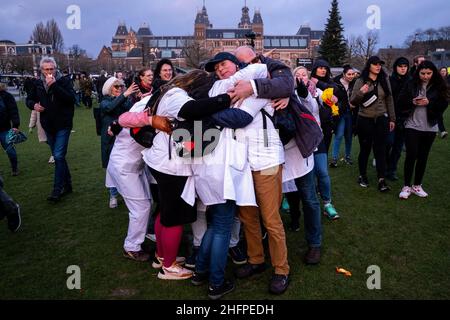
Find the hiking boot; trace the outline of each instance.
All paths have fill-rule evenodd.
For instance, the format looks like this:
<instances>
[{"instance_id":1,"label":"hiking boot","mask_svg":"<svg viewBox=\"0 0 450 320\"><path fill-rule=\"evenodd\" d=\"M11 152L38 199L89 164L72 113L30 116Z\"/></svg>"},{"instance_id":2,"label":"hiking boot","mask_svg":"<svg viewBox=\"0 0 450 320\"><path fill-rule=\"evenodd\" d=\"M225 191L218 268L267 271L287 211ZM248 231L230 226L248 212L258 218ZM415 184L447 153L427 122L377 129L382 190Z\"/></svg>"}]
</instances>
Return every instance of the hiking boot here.
<instances>
[{"instance_id":1,"label":"hiking boot","mask_svg":"<svg viewBox=\"0 0 450 320\"><path fill-rule=\"evenodd\" d=\"M305 256L305 263L309 265L315 265L319 263L320 261L321 255L321 251L320 247L309 247L309 248Z\"/></svg>"},{"instance_id":2,"label":"hiking boot","mask_svg":"<svg viewBox=\"0 0 450 320\"><path fill-rule=\"evenodd\" d=\"M109 208L113 209L118 207L118 201L117 197L111 196L109 202Z\"/></svg>"},{"instance_id":3,"label":"hiking boot","mask_svg":"<svg viewBox=\"0 0 450 320\"><path fill-rule=\"evenodd\" d=\"M189 268L195 268L196 262L196 260L200 247L196 246L194 246L192 247L192 251L191 253L187 258L185 262L185 266Z\"/></svg>"},{"instance_id":4,"label":"hiking boot","mask_svg":"<svg viewBox=\"0 0 450 320\"><path fill-rule=\"evenodd\" d=\"M418 196L423 198L428 196L428 192L427 194L423 189L421 185L413 185L411 188L411 193L412 193Z\"/></svg>"},{"instance_id":5,"label":"hiking boot","mask_svg":"<svg viewBox=\"0 0 450 320\"><path fill-rule=\"evenodd\" d=\"M205 272L204 273L194 272L194 273L191 279L191 283L195 286L199 286L204 284L208 281L209 277L209 273Z\"/></svg>"},{"instance_id":6,"label":"hiking boot","mask_svg":"<svg viewBox=\"0 0 450 320\"><path fill-rule=\"evenodd\" d=\"M246 264L242 266L235 270L235 276L240 279L249 277L255 274L261 273L265 271L266 267L266 263L256 264L246 263Z\"/></svg>"},{"instance_id":7,"label":"hiking boot","mask_svg":"<svg viewBox=\"0 0 450 320\"><path fill-rule=\"evenodd\" d=\"M47 197L47 200L53 202L58 202L60 200L61 196L61 192L56 190L53 190L51 194Z\"/></svg>"},{"instance_id":8,"label":"hiking boot","mask_svg":"<svg viewBox=\"0 0 450 320\"><path fill-rule=\"evenodd\" d=\"M289 275L285 275L273 274L273 275L270 281L269 288L269 292L273 294L281 294L285 292L289 284Z\"/></svg>"},{"instance_id":9,"label":"hiking boot","mask_svg":"<svg viewBox=\"0 0 450 320\"><path fill-rule=\"evenodd\" d=\"M329 165L331 169L332 168L337 168L338 166L338 164L337 159L332 159Z\"/></svg>"},{"instance_id":10,"label":"hiking boot","mask_svg":"<svg viewBox=\"0 0 450 320\"><path fill-rule=\"evenodd\" d=\"M158 269L162 268L164 260L164 258L162 257L158 257L155 252L155 254L152 260L152 266L154 269ZM175 262L180 265L182 265L185 263L186 259L183 257L176 257L176 261Z\"/></svg>"},{"instance_id":11,"label":"hiking boot","mask_svg":"<svg viewBox=\"0 0 450 320\"><path fill-rule=\"evenodd\" d=\"M182 280L187 279L192 277L193 273L193 271L187 269L180 266L175 260L174 263L169 267L162 266L161 270L159 272L157 277L160 279L167 280Z\"/></svg>"},{"instance_id":12,"label":"hiking boot","mask_svg":"<svg viewBox=\"0 0 450 320\"><path fill-rule=\"evenodd\" d=\"M12 213L11 213L7 215L8 227L11 232L17 232L19 229L21 225L21 219L20 210L20 206L17 204L14 205L16 206L15 208Z\"/></svg>"},{"instance_id":13,"label":"hiking boot","mask_svg":"<svg viewBox=\"0 0 450 320\"><path fill-rule=\"evenodd\" d=\"M368 178L365 176L360 175L358 179L358 183L361 187L366 188L369 186Z\"/></svg>"},{"instance_id":14,"label":"hiking boot","mask_svg":"<svg viewBox=\"0 0 450 320\"><path fill-rule=\"evenodd\" d=\"M333 220L340 218L340 217L333 205L330 203L328 203L324 205L324 214L328 219Z\"/></svg>"},{"instance_id":15,"label":"hiking boot","mask_svg":"<svg viewBox=\"0 0 450 320\"><path fill-rule=\"evenodd\" d=\"M150 255L142 250L140 251L128 251L124 250L123 252L123 256L128 259L135 260L133 261L145 262L149 260L150 259Z\"/></svg>"},{"instance_id":16,"label":"hiking boot","mask_svg":"<svg viewBox=\"0 0 450 320\"><path fill-rule=\"evenodd\" d=\"M228 254L231 258L234 264L239 265L245 264L247 261L247 257L246 255L240 247L241 246L237 245L236 246L229 248Z\"/></svg>"},{"instance_id":17,"label":"hiking boot","mask_svg":"<svg viewBox=\"0 0 450 320\"><path fill-rule=\"evenodd\" d=\"M386 184L385 179L379 179L378 186L378 190L381 192L386 192L390 190L390 187Z\"/></svg>"},{"instance_id":18,"label":"hiking boot","mask_svg":"<svg viewBox=\"0 0 450 320\"><path fill-rule=\"evenodd\" d=\"M399 195L400 200L401 199L406 199L404 200L408 199L411 194L411 188L408 186L404 186L401 191Z\"/></svg>"},{"instance_id":19,"label":"hiking boot","mask_svg":"<svg viewBox=\"0 0 450 320\"><path fill-rule=\"evenodd\" d=\"M215 300L219 299L225 295L226 294L232 292L235 288L235 286L233 282L229 280L225 279L222 285L218 286L211 286L211 284L208 288L208 297L213 300Z\"/></svg>"}]
</instances>

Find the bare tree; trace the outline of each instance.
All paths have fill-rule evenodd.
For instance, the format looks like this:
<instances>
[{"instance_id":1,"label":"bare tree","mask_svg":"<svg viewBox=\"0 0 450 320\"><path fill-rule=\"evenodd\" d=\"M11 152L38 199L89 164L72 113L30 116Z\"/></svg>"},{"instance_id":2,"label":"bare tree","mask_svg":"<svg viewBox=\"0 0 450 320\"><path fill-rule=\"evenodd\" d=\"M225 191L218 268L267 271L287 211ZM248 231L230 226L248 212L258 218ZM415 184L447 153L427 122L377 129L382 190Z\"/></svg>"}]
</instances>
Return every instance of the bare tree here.
<instances>
[{"instance_id":1,"label":"bare tree","mask_svg":"<svg viewBox=\"0 0 450 320\"><path fill-rule=\"evenodd\" d=\"M33 67L33 61L31 56L15 56L10 59L10 60L12 67L13 70L23 75L26 72L32 73Z\"/></svg>"},{"instance_id":2,"label":"bare tree","mask_svg":"<svg viewBox=\"0 0 450 320\"><path fill-rule=\"evenodd\" d=\"M63 52L64 43L62 35L57 23L54 19L49 20L51 21L47 21L46 25L44 26L43 22L39 22L35 27L32 33L31 39L35 41L44 44L51 44L54 51L57 52Z\"/></svg>"},{"instance_id":3,"label":"bare tree","mask_svg":"<svg viewBox=\"0 0 450 320\"><path fill-rule=\"evenodd\" d=\"M362 68L368 59L375 54L376 50L375 50L379 40L379 36L378 32L374 31L370 31L364 36L351 36L348 40L348 57L347 61L355 67Z\"/></svg>"},{"instance_id":4,"label":"bare tree","mask_svg":"<svg viewBox=\"0 0 450 320\"><path fill-rule=\"evenodd\" d=\"M33 31L31 36L31 40L33 40L36 42L44 44L50 44L50 38L47 30L43 22L39 22L35 27Z\"/></svg>"},{"instance_id":5,"label":"bare tree","mask_svg":"<svg viewBox=\"0 0 450 320\"><path fill-rule=\"evenodd\" d=\"M183 56L185 57L186 63L188 67L200 69L202 67L202 63L206 60L211 57L211 50L206 48L200 41L196 40L186 40L183 47L182 52Z\"/></svg>"}]
</instances>

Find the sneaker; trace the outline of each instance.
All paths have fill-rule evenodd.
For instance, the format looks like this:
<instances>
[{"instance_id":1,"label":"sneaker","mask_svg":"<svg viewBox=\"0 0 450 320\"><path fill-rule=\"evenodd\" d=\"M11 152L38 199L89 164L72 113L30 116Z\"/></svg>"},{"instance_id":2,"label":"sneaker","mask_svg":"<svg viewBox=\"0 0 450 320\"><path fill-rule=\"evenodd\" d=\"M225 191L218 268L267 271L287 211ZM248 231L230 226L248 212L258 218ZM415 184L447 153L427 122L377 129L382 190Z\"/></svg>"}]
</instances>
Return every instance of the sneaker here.
<instances>
[{"instance_id":1,"label":"sneaker","mask_svg":"<svg viewBox=\"0 0 450 320\"><path fill-rule=\"evenodd\" d=\"M221 298L222 297L226 294L232 292L235 288L235 286L233 282L229 280L225 279L222 285L218 286L209 286L208 289L208 297L213 300L216 300Z\"/></svg>"},{"instance_id":2,"label":"sneaker","mask_svg":"<svg viewBox=\"0 0 450 320\"><path fill-rule=\"evenodd\" d=\"M209 277L209 273L205 272L204 273L194 272L194 273L191 279L191 283L195 286L199 286L204 284L208 281Z\"/></svg>"},{"instance_id":3,"label":"sneaker","mask_svg":"<svg viewBox=\"0 0 450 320\"><path fill-rule=\"evenodd\" d=\"M113 209L118 207L118 201L117 197L110 197L109 204L109 208Z\"/></svg>"},{"instance_id":4,"label":"sneaker","mask_svg":"<svg viewBox=\"0 0 450 320\"><path fill-rule=\"evenodd\" d=\"M123 256L128 259L135 260L133 261L145 262L149 260L150 259L150 255L142 250L140 251L128 251L124 250L123 252Z\"/></svg>"},{"instance_id":5,"label":"sneaker","mask_svg":"<svg viewBox=\"0 0 450 320\"><path fill-rule=\"evenodd\" d=\"M61 192L56 190L53 190L51 194L47 197L47 200L53 202L58 202L60 200L61 196Z\"/></svg>"},{"instance_id":6,"label":"sneaker","mask_svg":"<svg viewBox=\"0 0 450 320\"><path fill-rule=\"evenodd\" d=\"M399 195L399 198L402 199L408 199L411 194L411 188L408 186L404 186L401 191Z\"/></svg>"},{"instance_id":7,"label":"sneaker","mask_svg":"<svg viewBox=\"0 0 450 320\"><path fill-rule=\"evenodd\" d=\"M418 196L423 198L428 196L428 192L427 194L423 189L421 185L413 185L411 188L411 193L412 193Z\"/></svg>"},{"instance_id":8,"label":"sneaker","mask_svg":"<svg viewBox=\"0 0 450 320\"><path fill-rule=\"evenodd\" d=\"M370 185L369 184L368 180L366 176L359 176L358 181L358 183L361 187L366 188Z\"/></svg>"},{"instance_id":9,"label":"sneaker","mask_svg":"<svg viewBox=\"0 0 450 320\"><path fill-rule=\"evenodd\" d=\"M162 266L161 270L159 272L157 277L160 279L167 280L182 280L191 278L193 274L193 271L187 269L180 266L175 260L174 263L169 267Z\"/></svg>"},{"instance_id":10,"label":"sneaker","mask_svg":"<svg viewBox=\"0 0 450 320\"><path fill-rule=\"evenodd\" d=\"M234 264L239 265L245 264L247 261L247 256L240 247L241 246L237 245L228 249L228 254L231 258Z\"/></svg>"},{"instance_id":11,"label":"sneaker","mask_svg":"<svg viewBox=\"0 0 450 320\"><path fill-rule=\"evenodd\" d=\"M320 247L309 247L309 248L305 256L305 263L309 265L315 265L319 263L320 261L321 255L321 251Z\"/></svg>"},{"instance_id":12,"label":"sneaker","mask_svg":"<svg viewBox=\"0 0 450 320\"><path fill-rule=\"evenodd\" d=\"M386 183L385 179L379 179L378 186L378 190L381 192L386 192L390 190L390 188Z\"/></svg>"},{"instance_id":13,"label":"sneaker","mask_svg":"<svg viewBox=\"0 0 450 320\"><path fill-rule=\"evenodd\" d=\"M246 263L246 264L242 266L235 270L235 276L240 279L249 277L255 274L261 273L265 271L266 267L266 263L256 264Z\"/></svg>"},{"instance_id":14,"label":"sneaker","mask_svg":"<svg viewBox=\"0 0 450 320\"><path fill-rule=\"evenodd\" d=\"M162 268L164 260L164 258L162 257L158 257L155 252L155 254L152 260L152 266L154 269L158 269ZM186 260L185 257L176 257L176 263L179 265L184 265Z\"/></svg>"},{"instance_id":15,"label":"sneaker","mask_svg":"<svg viewBox=\"0 0 450 320\"><path fill-rule=\"evenodd\" d=\"M49 164L54 164L55 162L53 155L52 157L51 155L48 161Z\"/></svg>"},{"instance_id":16,"label":"sneaker","mask_svg":"<svg viewBox=\"0 0 450 320\"><path fill-rule=\"evenodd\" d=\"M448 136L448 132L444 131L442 133L441 131L440 137L443 139L447 137Z\"/></svg>"},{"instance_id":17,"label":"sneaker","mask_svg":"<svg viewBox=\"0 0 450 320\"><path fill-rule=\"evenodd\" d=\"M329 165L331 169L332 168L336 168L338 167L337 160L338 159L332 159Z\"/></svg>"},{"instance_id":18,"label":"sneaker","mask_svg":"<svg viewBox=\"0 0 450 320\"><path fill-rule=\"evenodd\" d=\"M21 225L21 219L20 210L20 206L17 204L14 205L16 206L15 208L12 213L11 213L6 216L8 221L8 227L11 232L17 232L19 229Z\"/></svg>"},{"instance_id":19,"label":"sneaker","mask_svg":"<svg viewBox=\"0 0 450 320\"><path fill-rule=\"evenodd\" d=\"M324 205L324 215L327 216L328 219L333 220L340 218L340 217L333 205L330 203L328 203Z\"/></svg>"},{"instance_id":20,"label":"sneaker","mask_svg":"<svg viewBox=\"0 0 450 320\"><path fill-rule=\"evenodd\" d=\"M152 241L152 242L156 242L156 235L154 234L149 233L145 235L145 239L146 238Z\"/></svg>"},{"instance_id":21,"label":"sneaker","mask_svg":"<svg viewBox=\"0 0 450 320\"><path fill-rule=\"evenodd\" d=\"M199 251L200 247L194 246L193 245L191 253L187 258L185 264L186 267L191 268L195 268L197 255Z\"/></svg>"},{"instance_id":22,"label":"sneaker","mask_svg":"<svg viewBox=\"0 0 450 320\"><path fill-rule=\"evenodd\" d=\"M296 232L300 231L300 224L298 220L292 220L290 224L290 230L294 232Z\"/></svg>"},{"instance_id":23,"label":"sneaker","mask_svg":"<svg viewBox=\"0 0 450 320\"><path fill-rule=\"evenodd\" d=\"M281 294L285 292L289 284L289 275L285 275L273 274L273 275L270 281L269 288L269 292L273 294Z\"/></svg>"},{"instance_id":24,"label":"sneaker","mask_svg":"<svg viewBox=\"0 0 450 320\"><path fill-rule=\"evenodd\" d=\"M349 157L345 157L344 162L349 165L353 165L353 162L351 158Z\"/></svg>"}]
</instances>

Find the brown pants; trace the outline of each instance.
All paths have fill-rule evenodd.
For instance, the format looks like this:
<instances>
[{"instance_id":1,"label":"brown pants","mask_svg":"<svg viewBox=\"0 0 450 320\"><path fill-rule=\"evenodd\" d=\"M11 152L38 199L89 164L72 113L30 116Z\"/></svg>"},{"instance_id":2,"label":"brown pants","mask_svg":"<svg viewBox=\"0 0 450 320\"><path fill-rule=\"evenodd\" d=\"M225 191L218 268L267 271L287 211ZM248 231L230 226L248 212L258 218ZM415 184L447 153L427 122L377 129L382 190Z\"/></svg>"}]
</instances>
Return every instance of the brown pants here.
<instances>
[{"instance_id":1,"label":"brown pants","mask_svg":"<svg viewBox=\"0 0 450 320\"><path fill-rule=\"evenodd\" d=\"M264 225L267 230L269 239L269 248L271 259L271 263L275 270L275 274L285 275L289 274L289 266L287 258L287 250L285 233L284 228L279 211L282 199L282 167L278 166L264 171L256 171L252 172L255 190L256 200L259 207L245 206L239 208L239 217L243 223L245 235L247 243L247 252L250 264L260 264L264 262L264 250L262 242L262 234L260 224L260 212ZM273 174L267 174L270 169Z\"/></svg>"}]
</instances>

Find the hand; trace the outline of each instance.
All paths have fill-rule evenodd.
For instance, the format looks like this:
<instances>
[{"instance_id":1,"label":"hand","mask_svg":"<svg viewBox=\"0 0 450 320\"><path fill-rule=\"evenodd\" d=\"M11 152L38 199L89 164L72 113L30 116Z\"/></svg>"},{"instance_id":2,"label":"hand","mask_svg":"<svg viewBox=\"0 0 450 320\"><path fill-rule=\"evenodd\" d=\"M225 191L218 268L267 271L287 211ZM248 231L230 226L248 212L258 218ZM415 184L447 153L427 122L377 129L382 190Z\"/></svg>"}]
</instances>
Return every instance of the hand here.
<instances>
[{"instance_id":1,"label":"hand","mask_svg":"<svg viewBox=\"0 0 450 320\"><path fill-rule=\"evenodd\" d=\"M368 84L364 84L360 89L361 92L365 94L366 93L369 91L369 86Z\"/></svg>"},{"instance_id":2,"label":"hand","mask_svg":"<svg viewBox=\"0 0 450 320\"><path fill-rule=\"evenodd\" d=\"M287 107L289 103L289 97L287 98L283 98L273 99L272 102L272 106L275 110L279 110L283 109Z\"/></svg>"},{"instance_id":3,"label":"hand","mask_svg":"<svg viewBox=\"0 0 450 320\"><path fill-rule=\"evenodd\" d=\"M172 131L171 124L168 118L166 117L154 115L150 117L151 121L151 126L156 129L167 133L171 133Z\"/></svg>"},{"instance_id":4,"label":"hand","mask_svg":"<svg viewBox=\"0 0 450 320\"><path fill-rule=\"evenodd\" d=\"M107 133L108 135L112 137L113 136L114 136L113 132L111 130L111 126L108 126Z\"/></svg>"},{"instance_id":5,"label":"hand","mask_svg":"<svg viewBox=\"0 0 450 320\"><path fill-rule=\"evenodd\" d=\"M417 106L427 106L429 104L429 100L426 98L414 98L413 100L413 104Z\"/></svg>"},{"instance_id":6,"label":"hand","mask_svg":"<svg viewBox=\"0 0 450 320\"><path fill-rule=\"evenodd\" d=\"M12 130L16 133L20 132L21 131L17 128L12 128Z\"/></svg>"},{"instance_id":7,"label":"hand","mask_svg":"<svg viewBox=\"0 0 450 320\"><path fill-rule=\"evenodd\" d=\"M331 100L335 105L338 101L338 99L334 94L331 99Z\"/></svg>"},{"instance_id":8,"label":"hand","mask_svg":"<svg viewBox=\"0 0 450 320\"><path fill-rule=\"evenodd\" d=\"M53 83L57 82L56 81L54 77L53 74L49 74L45 75L45 80L48 87L50 87Z\"/></svg>"},{"instance_id":9,"label":"hand","mask_svg":"<svg viewBox=\"0 0 450 320\"><path fill-rule=\"evenodd\" d=\"M29 132L28 130L29 134L32 134L33 130L33 128L29 128Z\"/></svg>"},{"instance_id":10,"label":"hand","mask_svg":"<svg viewBox=\"0 0 450 320\"><path fill-rule=\"evenodd\" d=\"M139 88L137 84L133 83L124 93L124 96L127 97L139 91Z\"/></svg>"},{"instance_id":11,"label":"hand","mask_svg":"<svg viewBox=\"0 0 450 320\"><path fill-rule=\"evenodd\" d=\"M42 112L45 111L45 108L40 105L40 103L35 103L34 108L34 110L38 112Z\"/></svg>"},{"instance_id":12,"label":"hand","mask_svg":"<svg viewBox=\"0 0 450 320\"><path fill-rule=\"evenodd\" d=\"M234 91L233 91L235 95L233 99L232 100L232 104L236 103L237 101L242 100L254 94L253 89L253 88L250 81L246 81L240 80L235 84Z\"/></svg>"},{"instance_id":13,"label":"hand","mask_svg":"<svg viewBox=\"0 0 450 320\"><path fill-rule=\"evenodd\" d=\"M391 122L393 121L389 122L389 131L392 132L395 128L395 122Z\"/></svg>"}]
</instances>

